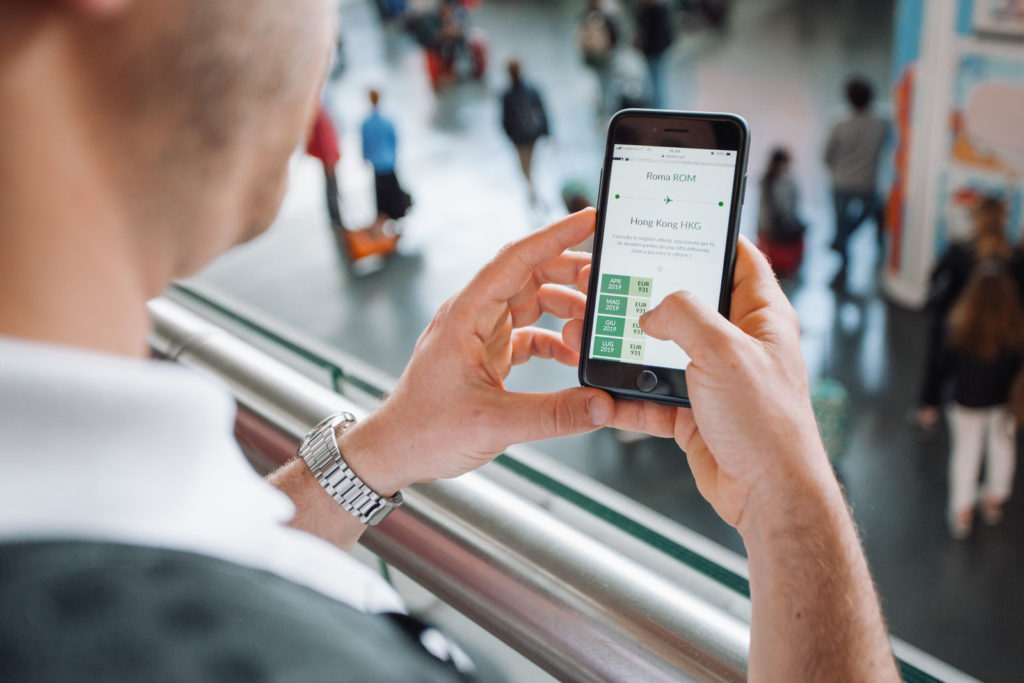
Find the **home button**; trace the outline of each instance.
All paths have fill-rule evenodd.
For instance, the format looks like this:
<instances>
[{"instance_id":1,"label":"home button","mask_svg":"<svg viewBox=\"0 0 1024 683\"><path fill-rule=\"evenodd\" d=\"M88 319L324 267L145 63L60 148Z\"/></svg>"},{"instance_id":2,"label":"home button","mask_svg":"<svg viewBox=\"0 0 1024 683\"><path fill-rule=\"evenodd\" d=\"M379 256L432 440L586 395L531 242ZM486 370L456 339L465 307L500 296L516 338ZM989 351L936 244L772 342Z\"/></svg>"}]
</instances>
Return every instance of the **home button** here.
<instances>
[{"instance_id":1,"label":"home button","mask_svg":"<svg viewBox=\"0 0 1024 683\"><path fill-rule=\"evenodd\" d=\"M654 390L658 383L658 379L654 372L647 370L643 370L636 376L636 385L639 390L645 392L650 392Z\"/></svg>"}]
</instances>

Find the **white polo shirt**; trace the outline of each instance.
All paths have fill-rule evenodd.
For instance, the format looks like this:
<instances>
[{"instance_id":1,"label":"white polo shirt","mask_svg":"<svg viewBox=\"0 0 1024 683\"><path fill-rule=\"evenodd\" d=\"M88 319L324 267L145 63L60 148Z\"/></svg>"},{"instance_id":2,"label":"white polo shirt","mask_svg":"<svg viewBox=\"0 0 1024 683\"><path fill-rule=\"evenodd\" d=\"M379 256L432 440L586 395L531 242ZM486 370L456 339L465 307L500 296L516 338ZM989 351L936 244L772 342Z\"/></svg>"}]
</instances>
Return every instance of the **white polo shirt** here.
<instances>
[{"instance_id":1,"label":"white polo shirt","mask_svg":"<svg viewBox=\"0 0 1024 683\"><path fill-rule=\"evenodd\" d=\"M365 611L405 611L396 593L374 572L344 552L315 536L284 526L295 510L289 498L254 473L232 436L236 406L227 391L210 380L170 363L142 360L0 337L0 543L25 540L66 539L109 541L194 552L274 573Z\"/></svg>"}]
</instances>

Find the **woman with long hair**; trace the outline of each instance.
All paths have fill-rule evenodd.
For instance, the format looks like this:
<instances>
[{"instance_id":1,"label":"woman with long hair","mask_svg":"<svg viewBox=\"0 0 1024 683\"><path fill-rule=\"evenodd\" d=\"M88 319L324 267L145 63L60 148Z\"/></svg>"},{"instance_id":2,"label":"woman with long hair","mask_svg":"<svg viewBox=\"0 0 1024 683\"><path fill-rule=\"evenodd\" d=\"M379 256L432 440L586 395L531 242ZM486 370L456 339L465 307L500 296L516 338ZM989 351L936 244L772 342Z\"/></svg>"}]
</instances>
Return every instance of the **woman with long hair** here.
<instances>
[{"instance_id":1,"label":"woman with long hair","mask_svg":"<svg viewBox=\"0 0 1024 683\"><path fill-rule=\"evenodd\" d=\"M925 355L925 375L916 419L919 426L926 429L932 428L939 418L938 407L941 401L940 370L939 365L946 342L947 320L954 303L959 299L977 263L987 259L996 259L1006 263L1019 286L1024 285L1024 256L1011 243L1006 234L1007 212L1004 202L997 197L987 196L979 200L972 211L973 225L970 239L953 242L942 255L932 272L927 307L932 317L928 345Z\"/></svg>"},{"instance_id":2,"label":"woman with long hair","mask_svg":"<svg viewBox=\"0 0 1024 683\"><path fill-rule=\"evenodd\" d=\"M949 413L952 434L948 515L953 538L961 539L969 535L978 502L978 478L984 449L986 453L986 480L980 501L982 515L987 523L994 524L1001 520L1003 503L1010 497L1016 456L1015 445L1016 424L1008 408L1010 389L1024 356L1024 316L1018 286L1004 260L992 258L980 262L975 268L961 296L950 311L948 322L948 340L942 363L944 378L952 381L952 402Z\"/></svg>"}]
</instances>

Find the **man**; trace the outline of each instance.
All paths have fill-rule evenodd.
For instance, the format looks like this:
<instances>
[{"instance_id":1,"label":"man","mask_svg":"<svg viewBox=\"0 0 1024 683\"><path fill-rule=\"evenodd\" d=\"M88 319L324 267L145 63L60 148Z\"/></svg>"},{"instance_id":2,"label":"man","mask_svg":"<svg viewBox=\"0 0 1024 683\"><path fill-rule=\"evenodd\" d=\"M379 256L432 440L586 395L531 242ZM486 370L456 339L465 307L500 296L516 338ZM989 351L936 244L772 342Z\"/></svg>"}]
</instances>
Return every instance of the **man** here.
<instances>
[{"instance_id":1,"label":"man","mask_svg":"<svg viewBox=\"0 0 1024 683\"><path fill-rule=\"evenodd\" d=\"M536 142L541 137L549 135L548 117L543 102L537 89L523 80L520 63L516 60L509 60L507 69L511 84L502 97L502 125L506 134L515 147L519 158L522 172L527 182L531 203L535 203L537 198L531 175L533 153Z\"/></svg>"},{"instance_id":2,"label":"man","mask_svg":"<svg viewBox=\"0 0 1024 683\"><path fill-rule=\"evenodd\" d=\"M608 7L609 3L598 0L588 0L587 9L579 22L577 39L581 55L586 66L593 70L598 79L599 95L597 110L599 118L616 110L615 104L612 100L611 79L612 63L619 40L619 33L613 13Z\"/></svg>"},{"instance_id":3,"label":"man","mask_svg":"<svg viewBox=\"0 0 1024 683\"><path fill-rule=\"evenodd\" d=\"M881 204L877 191L877 180L880 157L888 135L888 125L884 119L872 112L873 90L869 82L856 76L848 81L845 88L851 114L834 125L825 146L824 159L831 177L836 219L836 233L831 248L839 254L842 261L839 277L844 279L848 262L847 246L849 238L864 220L869 216L875 219L879 246L884 240L884 227Z\"/></svg>"},{"instance_id":4,"label":"man","mask_svg":"<svg viewBox=\"0 0 1024 683\"><path fill-rule=\"evenodd\" d=\"M666 104L664 83L665 77L665 53L673 43L673 20L671 12L665 0L640 0L634 11L636 30L636 46L643 54L647 64L652 93L652 107L664 108Z\"/></svg>"},{"instance_id":5,"label":"man","mask_svg":"<svg viewBox=\"0 0 1024 683\"><path fill-rule=\"evenodd\" d=\"M382 115L379 109L380 96L378 91L370 90L368 94L372 109L371 114L363 123L361 129L363 156L372 165L375 176L375 194L378 217L377 225L382 225L385 220L390 219L396 220L404 216L411 205L411 200L408 194L402 189L395 172L396 160L396 135L393 123Z\"/></svg>"},{"instance_id":6,"label":"man","mask_svg":"<svg viewBox=\"0 0 1024 683\"><path fill-rule=\"evenodd\" d=\"M753 615L750 672L753 679L897 680L885 630L855 529L816 432L797 337L797 321L764 259L745 240L739 249L731 323L686 293L676 293L642 319L647 333L682 344L694 359L687 373L695 410L613 400L600 390L578 387L541 395L506 392L503 381L512 366L535 356L576 363L585 295L567 286L587 282L589 257L563 250L591 234L594 212L581 212L507 247L440 311L423 335L393 395L364 422L317 430L303 453L269 478L290 500L254 476L231 439L232 404L221 390L184 369L146 360L147 299L270 224L282 196L288 159L308 128L332 41L328 0L281 3L276 0L12 0L0 6L0 172L0 434L4 472L0 480L0 672L5 680L450 680L453 674L422 654L408 618L358 614L343 603L371 611L400 609L394 594L346 554L366 523L334 500L320 480L324 452L360 479L359 487L390 500L403 486L473 470L513 442L582 433L608 424L673 437L684 448L703 495L743 536L750 557ZM571 319L561 335L530 326L545 312Z\"/></svg>"}]
</instances>

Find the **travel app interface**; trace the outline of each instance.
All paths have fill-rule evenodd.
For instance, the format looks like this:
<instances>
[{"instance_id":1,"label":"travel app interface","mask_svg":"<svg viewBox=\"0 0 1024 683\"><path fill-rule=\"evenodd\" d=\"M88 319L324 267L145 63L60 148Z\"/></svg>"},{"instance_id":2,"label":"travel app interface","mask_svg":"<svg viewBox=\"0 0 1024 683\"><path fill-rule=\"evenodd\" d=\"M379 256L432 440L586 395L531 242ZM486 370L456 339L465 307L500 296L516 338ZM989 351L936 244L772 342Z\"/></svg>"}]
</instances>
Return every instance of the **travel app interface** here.
<instances>
[{"instance_id":1,"label":"travel app interface","mask_svg":"<svg viewBox=\"0 0 1024 683\"><path fill-rule=\"evenodd\" d=\"M597 298L590 358L685 370L691 359L675 342L650 339L640 329L637 318L675 291L688 290L717 310L724 266L730 208L738 152L631 145L615 145L611 166L605 216L605 228L597 290L591 294Z\"/></svg>"}]
</instances>

